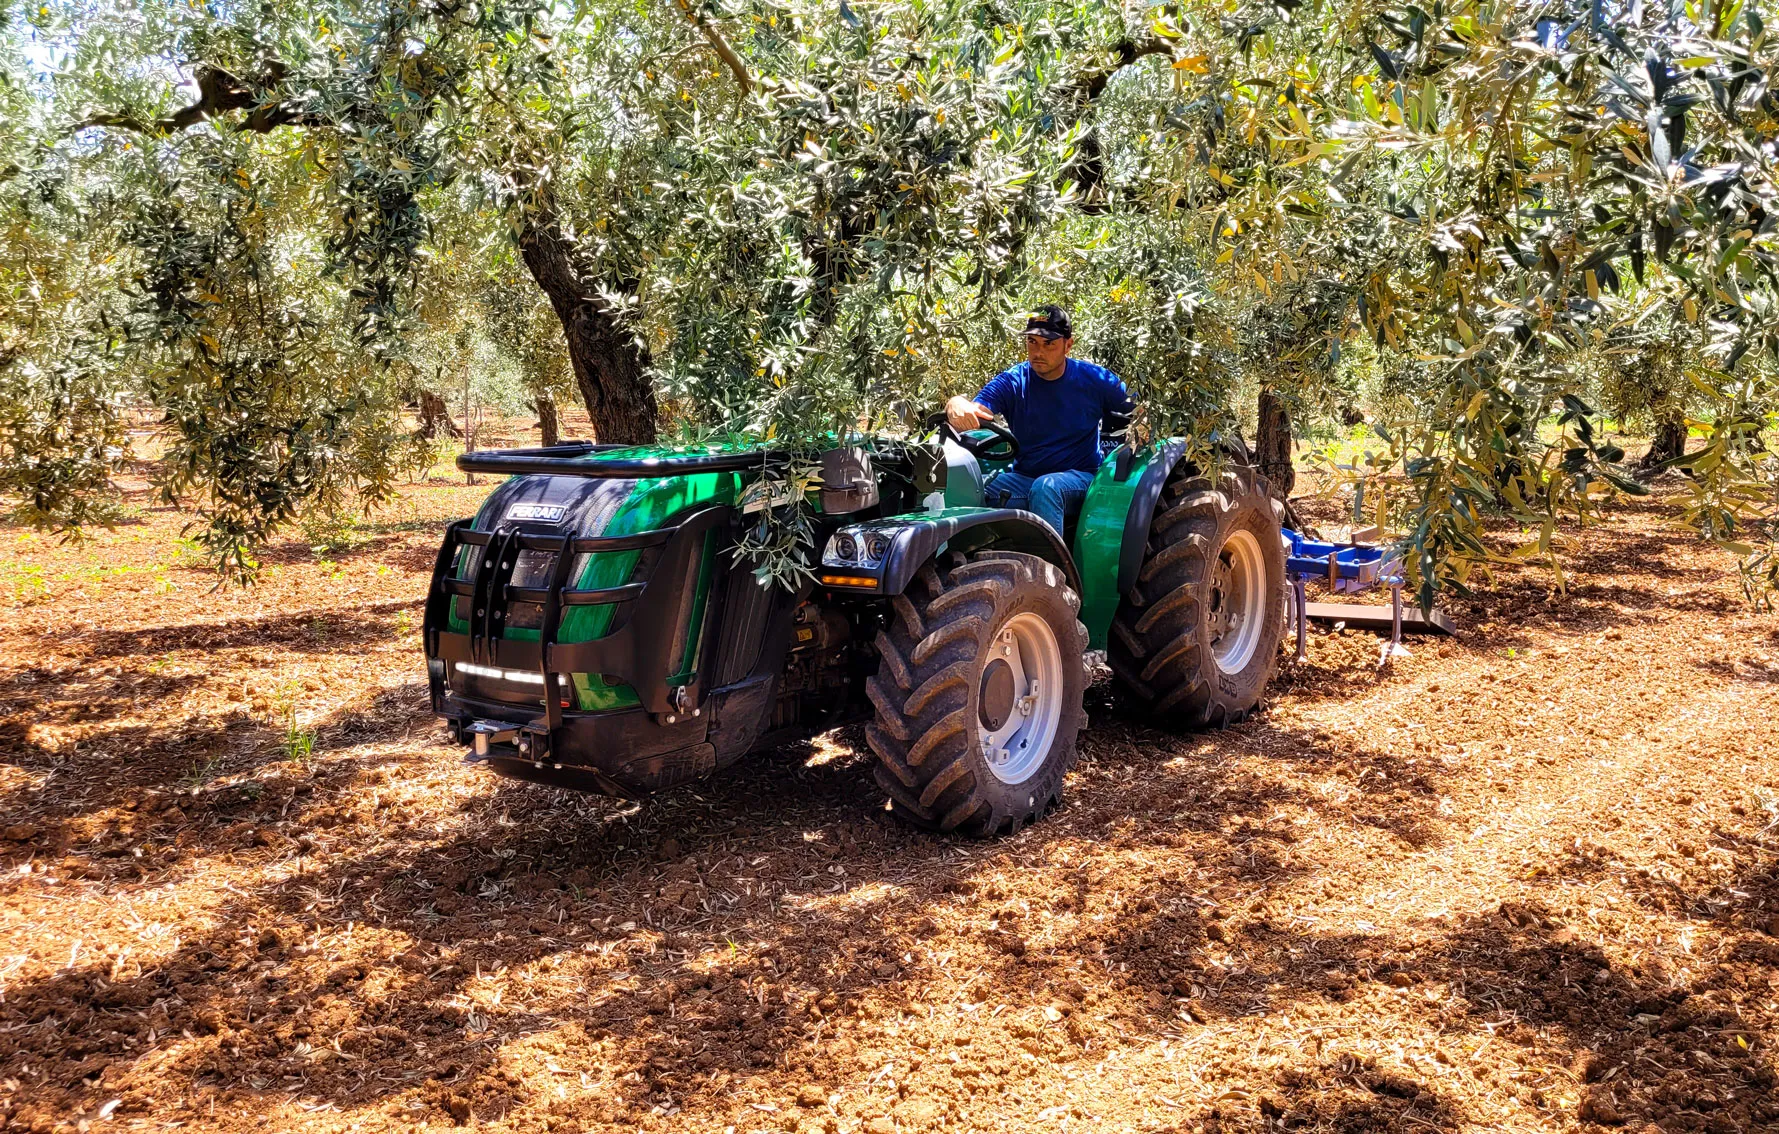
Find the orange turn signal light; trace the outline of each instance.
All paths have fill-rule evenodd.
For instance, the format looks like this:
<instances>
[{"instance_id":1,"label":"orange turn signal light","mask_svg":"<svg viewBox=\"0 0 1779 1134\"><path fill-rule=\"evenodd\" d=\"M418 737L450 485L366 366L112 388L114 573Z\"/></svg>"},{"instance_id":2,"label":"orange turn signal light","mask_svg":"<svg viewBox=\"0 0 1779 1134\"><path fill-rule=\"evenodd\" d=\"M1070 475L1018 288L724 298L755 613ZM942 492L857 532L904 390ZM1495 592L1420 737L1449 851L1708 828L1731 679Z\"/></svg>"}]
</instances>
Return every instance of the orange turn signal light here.
<instances>
[{"instance_id":1,"label":"orange turn signal light","mask_svg":"<svg viewBox=\"0 0 1779 1134\"><path fill-rule=\"evenodd\" d=\"M840 575L829 575L825 574L820 577L823 584L833 586L850 586L875 588L879 586L879 581L874 578L862 576Z\"/></svg>"}]
</instances>

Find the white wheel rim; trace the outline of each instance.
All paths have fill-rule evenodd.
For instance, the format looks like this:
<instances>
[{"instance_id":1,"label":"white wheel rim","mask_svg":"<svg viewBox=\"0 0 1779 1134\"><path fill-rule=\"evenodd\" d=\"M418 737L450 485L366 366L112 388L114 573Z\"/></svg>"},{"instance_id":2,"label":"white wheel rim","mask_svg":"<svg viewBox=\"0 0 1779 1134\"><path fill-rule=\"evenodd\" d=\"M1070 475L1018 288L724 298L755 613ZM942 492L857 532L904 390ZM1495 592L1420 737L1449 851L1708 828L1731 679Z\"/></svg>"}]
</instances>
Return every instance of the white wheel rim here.
<instances>
[{"instance_id":1,"label":"white wheel rim","mask_svg":"<svg viewBox=\"0 0 1779 1134\"><path fill-rule=\"evenodd\" d=\"M978 712L977 723L982 753L992 774L1004 784L1016 785L1032 777L1044 763L1058 730L1062 706L1062 659L1057 640L1047 621L1034 613L1020 613L1011 618L990 641L982 673L997 661L1004 661L1013 673L1015 706L999 728L990 729ZM982 696L979 673L978 698Z\"/></svg>"},{"instance_id":2,"label":"white wheel rim","mask_svg":"<svg viewBox=\"0 0 1779 1134\"><path fill-rule=\"evenodd\" d=\"M1211 565L1212 576L1207 618L1213 657L1219 670L1226 674L1238 674L1245 670L1252 660L1260 639L1265 607L1264 561L1258 539L1245 529L1231 532Z\"/></svg>"}]
</instances>

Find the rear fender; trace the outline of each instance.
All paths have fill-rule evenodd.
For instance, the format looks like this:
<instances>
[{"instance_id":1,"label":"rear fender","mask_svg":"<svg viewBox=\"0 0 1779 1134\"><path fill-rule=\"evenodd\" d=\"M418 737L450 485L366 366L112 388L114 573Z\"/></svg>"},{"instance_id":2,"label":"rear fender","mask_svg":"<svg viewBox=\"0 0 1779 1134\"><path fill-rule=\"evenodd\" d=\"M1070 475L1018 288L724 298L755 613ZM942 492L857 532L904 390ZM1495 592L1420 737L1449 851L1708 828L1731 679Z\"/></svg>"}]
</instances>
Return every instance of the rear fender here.
<instances>
[{"instance_id":1,"label":"rear fender","mask_svg":"<svg viewBox=\"0 0 1779 1134\"><path fill-rule=\"evenodd\" d=\"M1110 625L1122 596L1134 582L1140 568L1150 522L1168 476L1187 450L1185 439L1174 438L1134 452L1123 444L1106 457L1088 490L1076 528L1074 554L1088 587L1082 593L1082 617L1092 649L1104 649Z\"/></svg>"},{"instance_id":2,"label":"rear fender","mask_svg":"<svg viewBox=\"0 0 1779 1134\"><path fill-rule=\"evenodd\" d=\"M1088 628L1091 649L1105 649L1107 633L1120 602L1137 581L1147 547L1147 539L1163 489L1191 446L1186 438L1174 436L1134 451L1122 444L1105 458L1089 489L1076 530L1074 556L1088 585L1083 596L1082 622ZM1226 454L1225 459L1244 466L1252 463L1239 436L1212 437Z\"/></svg>"},{"instance_id":3,"label":"rear fender","mask_svg":"<svg viewBox=\"0 0 1779 1134\"><path fill-rule=\"evenodd\" d=\"M1033 554L1058 566L1079 595L1082 589L1082 577L1062 540L1047 524L1032 513L1017 509L951 508L932 513L912 513L843 526L825 544L818 578L821 585L838 593L890 596L903 593L921 566L944 549L968 552L989 548ZM843 554L848 539L856 550L850 557Z\"/></svg>"}]
</instances>

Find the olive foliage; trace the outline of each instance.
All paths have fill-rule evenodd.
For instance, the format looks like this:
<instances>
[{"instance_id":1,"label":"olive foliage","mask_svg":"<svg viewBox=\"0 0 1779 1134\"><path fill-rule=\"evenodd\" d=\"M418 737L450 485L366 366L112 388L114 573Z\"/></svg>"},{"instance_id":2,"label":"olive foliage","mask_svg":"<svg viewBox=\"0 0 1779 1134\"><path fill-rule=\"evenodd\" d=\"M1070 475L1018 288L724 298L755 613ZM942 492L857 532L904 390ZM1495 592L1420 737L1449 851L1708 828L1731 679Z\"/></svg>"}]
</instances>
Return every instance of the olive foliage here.
<instances>
[{"instance_id":1,"label":"olive foliage","mask_svg":"<svg viewBox=\"0 0 1779 1134\"><path fill-rule=\"evenodd\" d=\"M1388 367L1411 411L1378 426L1421 601L1498 555L1484 535L1486 517L1504 510L1536 535L1519 554L1547 556L1562 511L1588 512L1610 495L1645 491L1603 436L1595 399L1687 425L1703 442L1671 460L1690 471L1696 525L1744 555L1751 586L1773 582L1770 536L1776 467L1760 436L1771 427L1774 395L1773 148L1779 117L1769 86L1776 52L1752 4L1443 3L1427 8L1361 2L1252 8L1178 24L1177 100L1152 118L1149 200L1189 208L1221 294L1235 297L1250 327L1291 328L1276 344L1280 357L1311 361L1295 375L1324 385L1359 335L1406 364ZM1641 394L1613 375L1643 374ZM1677 327L1689 350L1672 351Z\"/></svg>"},{"instance_id":2,"label":"olive foliage","mask_svg":"<svg viewBox=\"0 0 1779 1134\"><path fill-rule=\"evenodd\" d=\"M254 569L252 550L301 513L385 500L419 454L401 415L427 344L419 323L433 215L454 205L428 120L440 107L441 76L479 36L506 31L497 12L457 19L395 6L361 22L340 8L278 24L267 9L249 26L228 24L185 4L30 7L9 47L18 62L23 41L39 47L35 60L15 66L9 88L30 110L10 136L0 212L15 235L7 243L8 336L0 482L21 497L23 518L70 531L105 518L108 478L125 456L132 412L154 426L157 488L191 504L201 520L197 535L226 574L245 579ZM449 61L428 58L429 38Z\"/></svg>"},{"instance_id":3,"label":"olive foliage","mask_svg":"<svg viewBox=\"0 0 1779 1134\"><path fill-rule=\"evenodd\" d=\"M408 400L475 356L465 335L502 345L536 392L579 393L602 436L625 440L744 431L795 449L830 431L909 429L918 412L1012 359L1019 310L1059 298L1077 311L1081 349L1123 373L1143 406L1139 429L1213 437L1237 423L1237 390L1310 418L1351 405L1358 368L1382 381L1369 495L1402 538L1422 603L1510 553L1488 534L1504 515L1531 534L1510 552L1552 563L1562 514L1590 514L1665 465L1686 471L1696 528L1740 552L1751 591L1779 581L1770 528L1779 473L1769 449L1779 344L1773 265L1774 46L1752 4L1464 0L1425 7L1372 0L1124 6L1045 0L513 2L335 0L299 11L43 5L6 9L0 191L6 323L0 330L0 484L30 521L72 529L104 519L101 502L133 411L158 422L163 488L199 502L218 561L244 572L252 549L303 508L392 492ZM1665 443L1636 471L1604 431L1606 412L1656 429ZM563 353L540 344L553 314Z\"/></svg>"}]
</instances>

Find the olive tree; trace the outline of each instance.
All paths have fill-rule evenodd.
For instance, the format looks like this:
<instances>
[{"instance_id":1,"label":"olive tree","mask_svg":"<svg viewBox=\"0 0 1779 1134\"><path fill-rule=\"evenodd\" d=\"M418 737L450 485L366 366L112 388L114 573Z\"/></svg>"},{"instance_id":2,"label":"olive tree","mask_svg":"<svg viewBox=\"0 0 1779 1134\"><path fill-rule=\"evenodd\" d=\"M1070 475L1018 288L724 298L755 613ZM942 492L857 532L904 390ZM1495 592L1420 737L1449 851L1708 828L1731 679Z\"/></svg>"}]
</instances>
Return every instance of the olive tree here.
<instances>
[{"instance_id":1,"label":"olive tree","mask_svg":"<svg viewBox=\"0 0 1779 1134\"><path fill-rule=\"evenodd\" d=\"M1505 511L1537 534L1528 552L1544 555L1561 512L1596 507L1604 493L1643 491L1601 432L1584 360L1661 308L1675 321L1704 329L1698 353L1681 364L1699 399L1704 448L1689 454L1699 527L1759 561L1759 550L1739 537L1771 522L1775 465L1758 439L1773 406L1772 144L1777 124L1768 85L1775 56L1758 13L1743 4L1617 7L1499 2L1419 6L1333 0L1328 3L1188 11L1163 27L1179 43L1166 84L1151 81L1147 127L1133 142L1154 174L1138 188L1153 208L1187 210L1220 296L1242 310L1310 286L1328 358L1358 335L1414 364L1391 369L1410 385L1413 413L1379 426L1402 490L1397 513L1423 603L1499 553L1484 538L1485 517Z\"/></svg>"},{"instance_id":2,"label":"olive tree","mask_svg":"<svg viewBox=\"0 0 1779 1134\"><path fill-rule=\"evenodd\" d=\"M746 428L790 446L828 429L885 426L1009 353L1008 316L1031 301L1063 297L1082 313L1084 347L1127 372L1150 428L1212 433L1228 426L1233 389L1260 391L1260 457L1288 478L1290 413L1326 413L1345 398L1342 360L1362 339L1389 376L1396 414L1378 424L1394 513L1423 603L1499 555L1484 526L1504 513L1537 534L1522 553L1547 556L1558 517L1642 488L1604 435L1597 400L1702 438L1684 453L1698 527L1745 554L1752 586L1779 561L1764 552L1778 473L1761 439L1773 407L1773 50L1756 10L1739 3L1618 7L1470 0L1426 9L1371 0L1123 7L1039 0L821 5L746 1L544 4L339 1L299 11L42 5L13 8L12 59L26 22L67 47L54 76L30 89L25 126L4 134L4 215L62 272L111 273L115 288L68 285L3 348L35 367L6 411L9 485L36 486L40 518L77 517L110 448L106 407L130 396L167 414L169 488L206 499L215 547L247 547L313 494L388 490L373 459L405 397L404 358L431 332L426 280L471 217L492 218L502 245L485 263L523 266L560 328L568 370L602 441L651 440L666 417L694 433ZM92 407L78 437L41 426L72 398ZM1648 391L1602 383L1602 359L1617 357ZM1663 351L1683 334L1697 351Z\"/></svg>"}]
</instances>

